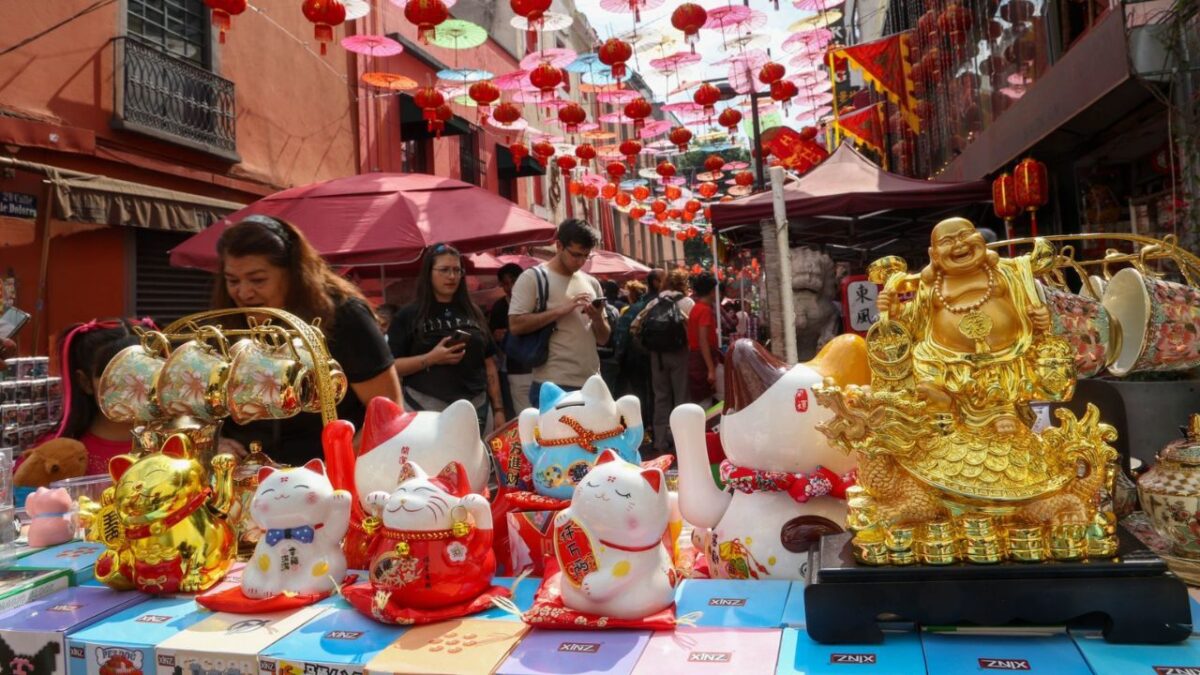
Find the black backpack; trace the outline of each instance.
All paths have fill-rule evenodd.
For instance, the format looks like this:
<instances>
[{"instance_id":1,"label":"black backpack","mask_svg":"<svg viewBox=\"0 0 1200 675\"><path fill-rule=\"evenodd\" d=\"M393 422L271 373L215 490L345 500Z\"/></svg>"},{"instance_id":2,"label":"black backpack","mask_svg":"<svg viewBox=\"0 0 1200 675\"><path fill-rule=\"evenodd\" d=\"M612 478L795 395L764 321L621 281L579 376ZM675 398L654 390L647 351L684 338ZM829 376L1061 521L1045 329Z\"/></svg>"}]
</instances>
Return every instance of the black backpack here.
<instances>
[{"instance_id":1,"label":"black backpack","mask_svg":"<svg viewBox=\"0 0 1200 675\"><path fill-rule=\"evenodd\" d=\"M659 298L646 312L646 316L642 322L640 336L643 347L652 352L674 352L686 348L688 343L686 320L677 303L681 296L668 296Z\"/></svg>"}]
</instances>

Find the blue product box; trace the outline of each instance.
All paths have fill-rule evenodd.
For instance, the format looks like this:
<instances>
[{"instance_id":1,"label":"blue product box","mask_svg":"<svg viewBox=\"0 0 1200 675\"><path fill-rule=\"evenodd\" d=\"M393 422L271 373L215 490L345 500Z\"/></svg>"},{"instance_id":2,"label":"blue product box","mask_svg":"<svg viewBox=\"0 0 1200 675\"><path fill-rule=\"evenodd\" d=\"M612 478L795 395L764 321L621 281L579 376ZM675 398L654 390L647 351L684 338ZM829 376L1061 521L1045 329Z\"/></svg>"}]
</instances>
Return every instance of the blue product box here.
<instances>
[{"instance_id":1,"label":"blue product box","mask_svg":"<svg viewBox=\"0 0 1200 675\"><path fill-rule=\"evenodd\" d=\"M676 590L676 616L698 615L694 625L702 627L754 628L780 628L784 608L792 582L780 580L724 580L686 579Z\"/></svg>"},{"instance_id":2,"label":"blue product box","mask_svg":"<svg viewBox=\"0 0 1200 675\"><path fill-rule=\"evenodd\" d=\"M260 653L258 658L260 674L283 675L290 673L323 673L333 675L362 675L367 662L394 642L407 628L382 624L363 615L339 598L333 608L293 631Z\"/></svg>"},{"instance_id":3,"label":"blue product box","mask_svg":"<svg viewBox=\"0 0 1200 675\"><path fill-rule=\"evenodd\" d=\"M46 570L65 569L70 571L70 586L79 586L94 578L94 566L97 559L106 547L99 542L75 541L48 548L37 549L16 561L10 569L23 570Z\"/></svg>"},{"instance_id":4,"label":"blue product box","mask_svg":"<svg viewBox=\"0 0 1200 675\"><path fill-rule=\"evenodd\" d=\"M72 587L0 615L0 654L4 654L5 672L17 673L17 667L11 664L23 659L27 666L25 675L65 675L67 671L67 635L99 621L130 606L145 600L148 596L135 592L118 592L106 588L84 587Z\"/></svg>"},{"instance_id":5,"label":"blue product box","mask_svg":"<svg viewBox=\"0 0 1200 675\"><path fill-rule=\"evenodd\" d=\"M573 675L630 675L650 639L651 631L617 630L588 631L552 630L537 629L525 636L496 672L496 675L559 675L565 673Z\"/></svg>"},{"instance_id":6,"label":"blue product box","mask_svg":"<svg viewBox=\"0 0 1200 675\"><path fill-rule=\"evenodd\" d=\"M1181 643L1164 645L1111 644L1105 641L1099 631L1085 631L1077 633L1073 631L1072 637L1095 675L1200 675L1200 637L1193 637Z\"/></svg>"},{"instance_id":7,"label":"blue product box","mask_svg":"<svg viewBox=\"0 0 1200 675\"><path fill-rule=\"evenodd\" d=\"M781 642L776 675L836 675L840 673L863 673L867 675L918 675L926 672L925 660L919 635L915 632L895 632L885 631L883 643L866 645L849 644L831 645L820 644L812 640L804 629L785 628Z\"/></svg>"},{"instance_id":8,"label":"blue product box","mask_svg":"<svg viewBox=\"0 0 1200 675\"><path fill-rule=\"evenodd\" d=\"M780 625L785 627L805 629L807 625L805 598L805 582L795 581L791 585L783 611Z\"/></svg>"},{"instance_id":9,"label":"blue product box","mask_svg":"<svg viewBox=\"0 0 1200 675\"><path fill-rule=\"evenodd\" d=\"M1045 635L984 635L976 633L937 633L923 632L921 636L928 675L959 675L963 673L1015 671L1025 673L1044 673L1048 675L1092 675L1092 671L1072 639L1064 632Z\"/></svg>"},{"instance_id":10,"label":"blue product box","mask_svg":"<svg viewBox=\"0 0 1200 675\"><path fill-rule=\"evenodd\" d=\"M108 667L108 672L122 672L118 665L144 672L154 672L154 648L160 642L212 614L190 598L163 597L151 599L117 613L102 622L73 633L68 637L68 675L99 675L102 668Z\"/></svg>"},{"instance_id":11,"label":"blue product box","mask_svg":"<svg viewBox=\"0 0 1200 675\"><path fill-rule=\"evenodd\" d=\"M512 599L523 613L532 607L536 593L543 579L536 577L526 577L513 589L513 584L517 578L507 577L497 577L492 579L493 584L513 591ZM521 621L521 618L497 607L493 607L487 611L467 617L473 619L499 620L506 621Z\"/></svg>"}]
</instances>

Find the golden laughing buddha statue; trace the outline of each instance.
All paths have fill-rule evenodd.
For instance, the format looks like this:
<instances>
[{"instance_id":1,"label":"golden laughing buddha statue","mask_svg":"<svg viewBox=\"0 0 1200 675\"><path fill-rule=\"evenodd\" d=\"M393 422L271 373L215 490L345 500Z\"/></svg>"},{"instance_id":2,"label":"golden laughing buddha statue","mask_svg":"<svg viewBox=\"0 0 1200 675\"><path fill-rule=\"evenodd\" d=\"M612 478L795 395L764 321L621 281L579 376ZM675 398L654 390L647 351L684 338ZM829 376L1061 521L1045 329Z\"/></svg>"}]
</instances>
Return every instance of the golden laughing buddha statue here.
<instances>
[{"instance_id":1,"label":"golden laughing buddha statue","mask_svg":"<svg viewBox=\"0 0 1200 675\"><path fill-rule=\"evenodd\" d=\"M1052 266L1055 254L1049 242L1038 241L1030 254L1007 260L988 250L981 234L966 219L954 218L940 222L931 233L930 264L917 275L908 274L904 260L884 257L870 267L872 280L885 285L879 296L880 317L867 336L873 383L867 387L825 385L814 389L818 402L836 413L821 429L842 451L859 453L858 486L847 494L855 557L864 564L893 564L1062 560L1112 556L1116 553L1115 519L1107 502L1118 454L1108 444L1116 434L1092 405L1080 420L1067 410L1057 410L1060 425L1034 433L1031 401L1069 401L1075 385L1072 349L1053 332L1034 277Z\"/></svg>"}]
</instances>

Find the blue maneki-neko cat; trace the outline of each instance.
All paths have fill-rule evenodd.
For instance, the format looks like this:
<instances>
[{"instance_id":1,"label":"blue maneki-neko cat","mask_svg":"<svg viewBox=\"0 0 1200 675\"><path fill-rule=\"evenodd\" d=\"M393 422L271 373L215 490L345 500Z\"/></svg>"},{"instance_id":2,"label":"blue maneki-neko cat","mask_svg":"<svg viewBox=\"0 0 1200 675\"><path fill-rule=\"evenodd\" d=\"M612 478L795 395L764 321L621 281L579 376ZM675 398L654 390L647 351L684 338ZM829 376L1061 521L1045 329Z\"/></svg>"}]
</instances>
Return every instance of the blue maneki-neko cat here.
<instances>
[{"instance_id":1,"label":"blue maneki-neko cat","mask_svg":"<svg viewBox=\"0 0 1200 675\"><path fill-rule=\"evenodd\" d=\"M536 493L565 501L571 498L575 488L595 463L600 453L610 448L628 463L640 463L638 450L643 436L640 402L636 396L625 396L615 401L601 377L596 375L589 378L580 391L565 392L553 383L541 384L538 409L525 409L519 416L519 429L522 451L533 467L533 480Z\"/></svg>"}]
</instances>

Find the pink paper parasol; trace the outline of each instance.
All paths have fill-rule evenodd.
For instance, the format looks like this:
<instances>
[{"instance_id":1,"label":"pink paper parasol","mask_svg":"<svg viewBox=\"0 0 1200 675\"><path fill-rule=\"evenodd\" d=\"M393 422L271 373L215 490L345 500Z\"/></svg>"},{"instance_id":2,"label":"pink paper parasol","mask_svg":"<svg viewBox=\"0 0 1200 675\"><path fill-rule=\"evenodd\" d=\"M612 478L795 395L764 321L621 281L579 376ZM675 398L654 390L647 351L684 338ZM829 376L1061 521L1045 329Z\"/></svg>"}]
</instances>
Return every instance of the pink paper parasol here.
<instances>
[{"instance_id":1,"label":"pink paper parasol","mask_svg":"<svg viewBox=\"0 0 1200 675\"><path fill-rule=\"evenodd\" d=\"M727 172L731 171L735 171L742 170L748 168L749 164L745 162L741 161L733 161L725 164L722 168L722 170Z\"/></svg>"},{"instance_id":2,"label":"pink paper parasol","mask_svg":"<svg viewBox=\"0 0 1200 675\"><path fill-rule=\"evenodd\" d=\"M650 67L663 74L672 73L676 72L679 68L701 62L703 58L700 54L687 51L683 51L661 58L654 59L649 62Z\"/></svg>"},{"instance_id":3,"label":"pink paper parasol","mask_svg":"<svg viewBox=\"0 0 1200 675\"><path fill-rule=\"evenodd\" d=\"M389 0L392 4L402 9L406 7L408 0ZM456 4L457 0L443 0L443 4L448 8L452 7Z\"/></svg>"},{"instance_id":4,"label":"pink paper parasol","mask_svg":"<svg viewBox=\"0 0 1200 675\"><path fill-rule=\"evenodd\" d=\"M765 50L758 49L742 52L714 62L713 65L745 66L751 69L756 69L760 67L769 60L769 56Z\"/></svg>"},{"instance_id":5,"label":"pink paper parasol","mask_svg":"<svg viewBox=\"0 0 1200 675\"><path fill-rule=\"evenodd\" d=\"M724 29L743 25L751 21L755 11L746 6L740 5L727 5L707 10L707 20L704 26L705 29ZM765 15L762 16L765 24Z\"/></svg>"},{"instance_id":6,"label":"pink paper parasol","mask_svg":"<svg viewBox=\"0 0 1200 675\"><path fill-rule=\"evenodd\" d=\"M825 51L819 53L809 54L799 54L793 57L789 60L787 65L791 68L803 71L814 71L823 67L827 66Z\"/></svg>"},{"instance_id":7,"label":"pink paper parasol","mask_svg":"<svg viewBox=\"0 0 1200 675\"><path fill-rule=\"evenodd\" d=\"M600 6L604 10L615 13L631 13L635 15L635 21L640 20L640 15L642 11L658 8L664 4L666 0L601 0Z\"/></svg>"},{"instance_id":8,"label":"pink paper parasol","mask_svg":"<svg viewBox=\"0 0 1200 675\"><path fill-rule=\"evenodd\" d=\"M639 93L630 89L614 89L601 92L596 96L596 100L601 103L622 104L627 103L639 97Z\"/></svg>"},{"instance_id":9,"label":"pink paper parasol","mask_svg":"<svg viewBox=\"0 0 1200 675\"><path fill-rule=\"evenodd\" d=\"M640 131L639 136L643 140L652 138L667 133L673 126L671 122L663 120L654 120L646 123Z\"/></svg>"},{"instance_id":10,"label":"pink paper parasol","mask_svg":"<svg viewBox=\"0 0 1200 675\"><path fill-rule=\"evenodd\" d=\"M623 112L611 112L600 115L596 118L598 122L608 124L632 124L632 119L624 116Z\"/></svg>"},{"instance_id":11,"label":"pink paper parasol","mask_svg":"<svg viewBox=\"0 0 1200 675\"><path fill-rule=\"evenodd\" d=\"M794 0L793 4L796 9L812 12L823 12L841 6L845 0Z\"/></svg>"},{"instance_id":12,"label":"pink paper parasol","mask_svg":"<svg viewBox=\"0 0 1200 675\"><path fill-rule=\"evenodd\" d=\"M703 172L695 175L695 180L699 182L712 182L722 179L723 173L719 171L715 171L713 172Z\"/></svg>"},{"instance_id":13,"label":"pink paper parasol","mask_svg":"<svg viewBox=\"0 0 1200 675\"><path fill-rule=\"evenodd\" d=\"M526 17L520 16L515 16L510 20L510 24L515 28L521 31L538 30L546 32L553 31L562 30L569 27L574 24L574 19L570 16L566 14L555 12L545 12L543 16L541 24L535 24L532 29Z\"/></svg>"},{"instance_id":14,"label":"pink paper parasol","mask_svg":"<svg viewBox=\"0 0 1200 675\"><path fill-rule=\"evenodd\" d=\"M667 104L661 107L664 112L680 115L691 115L699 112L703 112L703 107L698 103L690 102L679 102Z\"/></svg>"},{"instance_id":15,"label":"pink paper parasol","mask_svg":"<svg viewBox=\"0 0 1200 675\"><path fill-rule=\"evenodd\" d=\"M529 122L523 118L517 120L510 124L501 124L493 118L489 117L487 121L488 126L506 133L520 133L529 127Z\"/></svg>"},{"instance_id":16,"label":"pink paper parasol","mask_svg":"<svg viewBox=\"0 0 1200 675\"><path fill-rule=\"evenodd\" d=\"M823 117L833 112L831 106L820 106L822 107L806 109L795 116L795 120L803 122L817 122Z\"/></svg>"},{"instance_id":17,"label":"pink paper parasol","mask_svg":"<svg viewBox=\"0 0 1200 675\"><path fill-rule=\"evenodd\" d=\"M586 185L594 185L597 187L602 187L608 182L608 178L599 174L590 172L586 172L578 179Z\"/></svg>"},{"instance_id":18,"label":"pink paper parasol","mask_svg":"<svg viewBox=\"0 0 1200 675\"><path fill-rule=\"evenodd\" d=\"M340 43L343 48L350 52L375 57L381 57L397 55L403 52L403 48L400 43L388 37L380 35L354 35L343 38Z\"/></svg>"},{"instance_id":19,"label":"pink paper parasol","mask_svg":"<svg viewBox=\"0 0 1200 675\"><path fill-rule=\"evenodd\" d=\"M810 53L817 49L822 49L832 40L832 32L825 28L816 28L791 34L781 45L783 51L791 54L800 53Z\"/></svg>"},{"instance_id":20,"label":"pink paper parasol","mask_svg":"<svg viewBox=\"0 0 1200 675\"><path fill-rule=\"evenodd\" d=\"M551 48L533 52L524 57L520 63L521 69L531 71L542 63L548 63L556 68L564 68L574 62L578 55L574 50L563 48Z\"/></svg>"},{"instance_id":21,"label":"pink paper parasol","mask_svg":"<svg viewBox=\"0 0 1200 675\"><path fill-rule=\"evenodd\" d=\"M529 71L522 69L496 76L492 81L495 86L500 89L506 91L518 90L527 88Z\"/></svg>"},{"instance_id":22,"label":"pink paper parasol","mask_svg":"<svg viewBox=\"0 0 1200 675\"><path fill-rule=\"evenodd\" d=\"M752 190L752 186L748 186L734 185L727 190L727 193L731 196L738 197L751 194Z\"/></svg>"}]
</instances>

